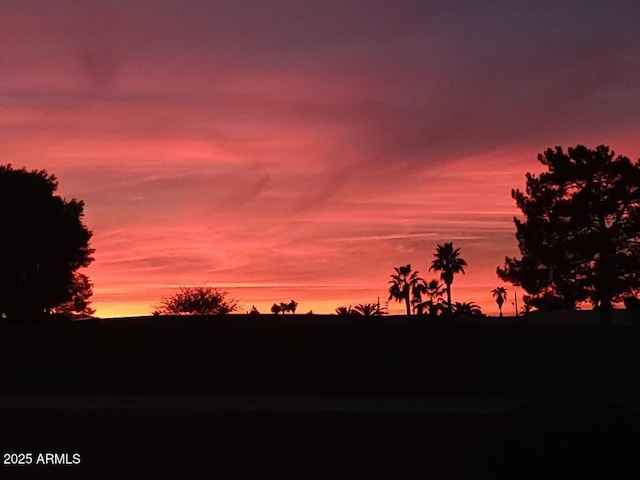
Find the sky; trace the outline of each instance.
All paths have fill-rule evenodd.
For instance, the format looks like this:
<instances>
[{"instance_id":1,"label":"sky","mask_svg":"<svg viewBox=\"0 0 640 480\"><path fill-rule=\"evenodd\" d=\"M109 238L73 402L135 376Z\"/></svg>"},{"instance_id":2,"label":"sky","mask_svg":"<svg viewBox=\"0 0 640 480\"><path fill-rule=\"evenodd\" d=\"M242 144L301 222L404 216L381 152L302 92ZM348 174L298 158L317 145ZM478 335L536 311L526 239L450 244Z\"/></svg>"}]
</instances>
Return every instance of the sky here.
<instances>
[{"instance_id":1,"label":"sky","mask_svg":"<svg viewBox=\"0 0 640 480\"><path fill-rule=\"evenodd\" d=\"M511 190L524 187L526 172L541 173L537 155L548 147L604 144L635 161L640 157L640 4L634 1L479 1L274 0L268 1L130 0L0 0L0 164L46 170L59 178L59 195L85 201L85 223L93 233L94 262L85 271L94 284L93 306L100 317L148 314L179 286L210 286L229 292L246 312L253 304L265 313L274 302L297 300L299 312L332 313L337 306L388 300L388 282L394 266L409 264L428 280L438 275L429 269L436 245L452 241L468 264L465 275L457 275L452 286L453 301L476 301L490 315L498 311L489 291L505 285L510 295L504 313L513 314L512 295L521 291L501 282L494 272L507 256L518 255ZM403 312L402 304L390 302L390 312Z\"/></svg>"}]
</instances>

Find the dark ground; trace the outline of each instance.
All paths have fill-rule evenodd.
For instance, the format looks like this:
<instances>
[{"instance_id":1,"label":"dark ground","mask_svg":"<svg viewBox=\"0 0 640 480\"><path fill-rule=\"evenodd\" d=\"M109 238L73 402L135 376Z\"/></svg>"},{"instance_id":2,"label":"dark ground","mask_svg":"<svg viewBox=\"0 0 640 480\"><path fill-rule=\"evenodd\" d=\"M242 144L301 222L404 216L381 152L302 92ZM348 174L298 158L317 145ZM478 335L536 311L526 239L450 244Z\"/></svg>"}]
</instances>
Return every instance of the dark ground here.
<instances>
[{"instance_id":1,"label":"dark ground","mask_svg":"<svg viewBox=\"0 0 640 480\"><path fill-rule=\"evenodd\" d=\"M398 478L637 478L640 474L640 354L640 329L629 327L530 325L484 320L437 324L398 318L345 320L334 317L277 318L264 315L258 319L152 318L49 325L3 326L0 330L0 357L3 367L0 401L0 444L3 452L80 452L81 466L1 466L0 478L30 478L43 473L57 477L103 478L201 478ZM274 409L268 398L289 398L284 407ZM314 408L298 408L296 399L314 399ZM232 399L254 399L251 408L243 408ZM349 408L332 408L344 398L353 398ZM229 399L212 407L197 399ZM407 399L429 408L403 408Z\"/></svg>"},{"instance_id":2,"label":"dark ground","mask_svg":"<svg viewBox=\"0 0 640 480\"><path fill-rule=\"evenodd\" d=\"M37 473L64 479L77 474L84 478L210 478L231 479L254 478L339 479L368 478L383 479L453 478L556 479L578 478L599 479L636 479L640 470L638 455L638 417L624 410L567 410L557 407L552 410L501 415L435 415L372 413L221 412L177 410L132 410L12 411L9 419L2 417L2 451L49 451L82 453L81 466L46 466L2 467L1 478L33 478Z\"/></svg>"}]
</instances>

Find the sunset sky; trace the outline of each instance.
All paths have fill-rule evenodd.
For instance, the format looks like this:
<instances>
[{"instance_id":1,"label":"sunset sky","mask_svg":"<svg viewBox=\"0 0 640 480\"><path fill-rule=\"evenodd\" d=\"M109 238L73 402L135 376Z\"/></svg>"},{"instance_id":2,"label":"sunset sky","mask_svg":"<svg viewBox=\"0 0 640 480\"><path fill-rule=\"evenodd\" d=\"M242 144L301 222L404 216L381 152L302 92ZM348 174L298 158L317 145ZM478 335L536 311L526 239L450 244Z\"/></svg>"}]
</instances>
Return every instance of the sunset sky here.
<instances>
[{"instance_id":1,"label":"sunset sky","mask_svg":"<svg viewBox=\"0 0 640 480\"><path fill-rule=\"evenodd\" d=\"M489 314L497 311L489 290L503 285L494 272L507 255L517 255L511 189L524 187L524 173L542 171L535 157L547 147L606 144L635 161L640 155L640 3L635 1L431 1L322 0L180 1L152 0L66 1L0 0L0 164L47 170L58 177L60 195L85 201L85 223L94 233L95 262L85 271L94 284L93 306L101 317L148 314L178 286L213 286L229 292L245 311L255 305L265 313L273 303L297 299L300 312L331 313L337 306L385 300L392 267L409 263L428 280L437 276L428 270L437 243L452 241L469 264L466 275L454 278L453 301L475 301ZM403 312L402 304L390 303L391 312ZM504 312L514 314L509 301Z\"/></svg>"}]
</instances>

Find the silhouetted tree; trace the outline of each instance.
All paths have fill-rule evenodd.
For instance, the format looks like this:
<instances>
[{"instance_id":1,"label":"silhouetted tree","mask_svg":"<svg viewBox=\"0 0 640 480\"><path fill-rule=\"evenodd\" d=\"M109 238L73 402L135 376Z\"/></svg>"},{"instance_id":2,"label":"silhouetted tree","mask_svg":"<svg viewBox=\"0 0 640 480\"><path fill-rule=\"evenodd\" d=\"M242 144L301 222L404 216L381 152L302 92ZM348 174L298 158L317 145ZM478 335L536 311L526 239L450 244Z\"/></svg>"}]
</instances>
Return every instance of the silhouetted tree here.
<instances>
[{"instance_id":1,"label":"silhouetted tree","mask_svg":"<svg viewBox=\"0 0 640 480\"><path fill-rule=\"evenodd\" d=\"M626 309L635 311L640 313L640 291L634 287L627 295L625 295L622 299L624 305Z\"/></svg>"},{"instance_id":2,"label":"silhouetted tree","mask_svg":"<svg viewBox=\"0 0 640 480\"><path fill-rule=\"evenodd\" d=\"M271 308L271 312L275 315L276 315L281 312L284 314L284 313L280 304L278 304L274 303Z\"/></svg>"},{"instance_id":3,"label":"silhouetted tree","mask_svg":"<svg viewBox=\"0 0 640 480\"><path fill-rule=\"evenodd\" d=\"M418 271L412 271L410 263L406 266L394 267L395 273L391 275L389 291L389 300L395 300L399 302L405 301L406 311L407 315L411 315L411 295L419 284L424 282L424 280L418 276Z\"/></svg>"},{"instance_id":4,"label":"silhouetted tree","mask_svg":"<svg viewBox=\"0 0 640 480\"><path fill-rule=\"evenodd\" d=\"M279 307L275 313L280 313L284 314L287 312L292 312L290 313L294 314L298 306L298 303L294 300L289 301L291 302L280 302L277 306ZM273 311L273 306L272 308L272 313ZM274 306L276 305L275 303Z\"/></svg>"},{"instance_id":5,"label":"silhouetted tree","mask_svg":"<svg viewBox=\"0 0 640 480\"><path fill-rule=\"evenodd\" d=\"M411 293L412 293L411 300L412 307L416 315L422 315L424 311L425 306L425 302L423 302L423 296L427 291L427 285L423 279L420 279L412 284Z\"/></svg>"},{"instance_id":6,"label":"silhouetted tree","mask_svg":"<svg viewBox=\"0 0 640 480\"><path fill-rule=\"evenodd\" d=\"M223 315L237 310L237 301L227 298L228 292L221 292L216 289L209 287L180 287L177 293L163 299L160 307L153 313L160 315Z\"/></svg>"},{"instance_id":7,"label":"silhouetted tree","mask_svg":"<svg viewBox=\"0 0 640 480\"><path fill-rule=\"evenodd\" d=\"M467 264L466 261L459 256L460 248L453 249L453 243L444 243L444 245L437 245L433 260L429 270L441 271L441 280L446 284L447 304L447 313L450 315L452 311L451 296L451 286L455 274L460 273L465 274L464 268Z\"/></svg>"},{"instance_id":8,"label":"silhouetted tree","mask_svg":"<svg viewBox=\"0 0 640 480\"><path fill-rule=\"evenodd\" d=\"M537 158L549 170L537 176L527 172L526 191L512 190L512 196L525 217L524 221L515 218L516 233L522 258L505 258L505 267L496 269L500 278L525 289L531 296L531 302L537 309L574 307L577 302L588 300L600 310L602 322L609 322L612 302L617 301L633 289L640 286L640 160L633 163L626 157L617 156L605 145L592 150L582 146L570 148L566 154L561 147L547 150Z\"/></svg>"},{"instance_id":9,"label":"silhouetted tree","mask_svg":"<svg viewBox=\"0 0 640 480\"><path fill-rule=\"evenodd\" d=\"M526 316L532 310L533 306L531 302L531 296L529 295L523 295L522 298L523 302L522 313Z\"/></svg>"},{"instance_id":10,"label":"silhouetted tree","mask_svg":"<svg viewBox=\"0 0 640 480\"><path fill-rule=\"evenodd\" d=\"M631 310L640 310L640 300L638 297L634 296L627 296L623 298L623 302L626 309Z\"/></svg>"},{"instance_id":11,"label":"silhouetted tree","mask_svg":"<svg viewBox=\"0 0 640 480\"><path fill-rule=\"evenodd\" d=\"M377 316L381 315L379 305L376 303L368 303L364 304L359 304L353 307L352 313L353 312L361 316L369 317L372 316Z\"/></svg>"},{"instance_id":12,"label":"silhouetted tree","mask_svg":"<svg viewBox=\"0 0 640 480\"><path fill-rule=\"evenodd\" d=\"M256 316L260 315L260 313L258 309L257 309L255 305L253 305L250 311L247 312L248 315L252 316Z\"/></svg>"},{"instance_id":13,"label":"silhouetted tree","mask_svg":"<svg viewBox=\"0 0 640 480\"><path fill-rule=\"evenodd\" d=\"M0 316L16 319L37 319L72 300L78 285L77 270L90 264L93 251L88 245L92 234L82 222L84 203L76 199L66 200L55 194L58 187L57 178L43 170L37 171L17 170L8 165L0 167Z\"/></svg>"},{"instance_id":14,"label":"silhouetted tree","mask_svg":"<svg viewBox=\"0 0 640 480\"><path fill-rule=\"evenodd\" d=\"M71 296L71 300L51 309L51 313L56 314L61 314L69 318L88 316L92 316L96 311L89 306L90 302L89 299L92 295L92 284L87 276L76 271L74 274L74 281L70 289Z\"/></svg>"},{"instance_id":15,"label":"silhouetted tree","mask_svg":"<svg viewBox=\"0 0 640 480\"><path fill-rule=\"evenodd\" d=\"M460 316L484 316L479 306L473 302L456 302L453 306L453 311L455 315Z\"/></svg>"},{"instance_id":16,"label":"silhouetted tree","mask_svg":"<svg viewBox=\"0 0 640 480\"><path fill-rule=\"evenodd\" d=\"M436 279L433 279L424 284L424 293L428 298L427 300L422 302L420 306L424 310L426 307L429 317L436 317L441 312L446 310L443 304L443 296L445 292L443 285Z\"/></svg>"},{"instance_id":17,"label":"silhouetted tree","mask_svg":"<svg viewBox=\"0 0 640 480\"><path fill-rule=\"evenodd\" d=\"M295 314L298 304L295 300L291 300L287 305L287 310L291 312L293 314Z\"/></svg>"},{"instance_id":18,"label":"silhouetted tree","mask_svg":"<svg viewBox=\"0 0 640 480\"><path fill-rule=\"evenodd\" d=\"M499 308L499 316L502 317L503 315L502 311L502 307L505 301L507 292L506 288L502 287L495 287L491 292Z\"/></svg>"},{"instance_id":19,"label":"silhouetted tree","mask_svg":"<svg viewBox=\"0 0 640 480\"><path fill-rule=\"evenodd\" d=\"M576 300L569 297L558 294L552 287L543 290L537 295L529 295L529 307L542 311L552 311L576 309Z\"/></svg>"},{"instance_id":20,"label":"silhouetted tree","mask_svg":"<svg viewBox=\"0 0 640 480\"><path fill-rule=\"evenodd\" d=\"M340 306L335 309L335 313L340 316L350 316L354 314L354 310L349 306Z\"/></svg>"}]
</instances>

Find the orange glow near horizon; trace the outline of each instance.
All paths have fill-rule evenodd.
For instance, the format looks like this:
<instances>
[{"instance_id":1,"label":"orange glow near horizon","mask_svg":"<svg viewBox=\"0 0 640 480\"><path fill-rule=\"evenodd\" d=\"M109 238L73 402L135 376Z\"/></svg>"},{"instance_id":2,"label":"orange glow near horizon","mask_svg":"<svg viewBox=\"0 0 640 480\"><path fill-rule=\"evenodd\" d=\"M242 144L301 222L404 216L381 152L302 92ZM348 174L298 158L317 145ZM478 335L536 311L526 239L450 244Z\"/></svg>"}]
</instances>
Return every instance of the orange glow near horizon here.
<instances>
[{"instance_id":1,"label":"orange glow near horizon","mask_svg":"<svg viewBox=\"0 0 640 480\"><path fill-rule=\"evenodd\" d=\"M282 198L263 189L261 195L273 197L281 210L271 215L253 200L235 210L234 216L225 219L223 212L194 201L170 215L168 211L119 218L124 225L110 224L114 219L103 218L105 225L101 228L92 225L92 207L87 202L87 222L94 230L95 263L86 270L95 284L93 305L100 317L149 315L162 299L180 286L211 286L227 292L239 302L239 313L247 311L254 305L263 313L268 313L272 304L294 299L299 303L298 312L331 313L339 306L379 301L384 305L387 301L389 276L394 266L410 263L427 281L439 275L428 270L436 244L453 241L469 264L465 275L457 275L453 285L453 301L475 301L488 315L499 313L489 291L503 285L494 272L507 255L518 255L512 218L518 213L509 194L512 187L522 188L524 170L538 171L534 162L497 172L501 159L490 156L459 160L431 170L433 185L421 192L379 192L372 198L356 187L333 195L328 202L298 210L288 190L278 192ZM521 302L522 290L505 284L510 294L504 308L505 314L514 314L513 296L516 292ZM392 301L388 303L390 313L403 313L404 305ZM129 200L132 210L143 209L143 197ZM490 166L484 174L474 173L473 166L479 164ZM184 192L176 192L176 198L190 195L188 185ZM209 216L216 227L200 220ZM255 191L241 194L254 198ZM245 221L250 221L252 228L246 229ZM453 183L457 186L455 193L450 190ZM168 185L167 196L175 186Z\"/></svg>"},{"instance_id":2,"label":"orange glow near horizon","mask_svg":"<svg viewBox=\"0 0 640 480\"><path fill-rule=\"evenodd\" d=\"M349 306L353 307L360 303L377 303L378 297L371 296L378 290L372 289L363 289L345 288L346 294L338 294L327 292L319 292L312 288L312 293L305 293L310 289L304 288L299 290L293 287L288 290L300 293L289 297L282 296L276 297L279 291L270 290L268 295L239 290L257 301L247 303L240 300L236 313L243 314L247 312L254 306L263 314L270 314L271 307L274 303L287 302L293 297L299 302L296 314L301 315L310 312L317 314L333 314L338 306ZM96 316L103 318L111 318L141 316L149 316L160 302L131 302L98 303L94 301L92 305L97 311ZM494 316L498 314L497 306L492 307L491 303L495 304L489 292L494 283L471 288L453 288L454 301L475 301L483 306L483 313ZM388 301L386 294L380 296L380 307L386 307L390 315L404 315L405 309L404 304L393 301ZM503 308L504 316L515 316L515 309L513 295L513 289L508 289L509 297ZM522 290L518 289L518 303L522 306ZM312 299L317 295L328 298ZM220 288L224 291L233 291L230 289ZM169 294L172 289L166 289ZM233 294L228 297L233 298Z\"/></svg>"}]
</instances>

